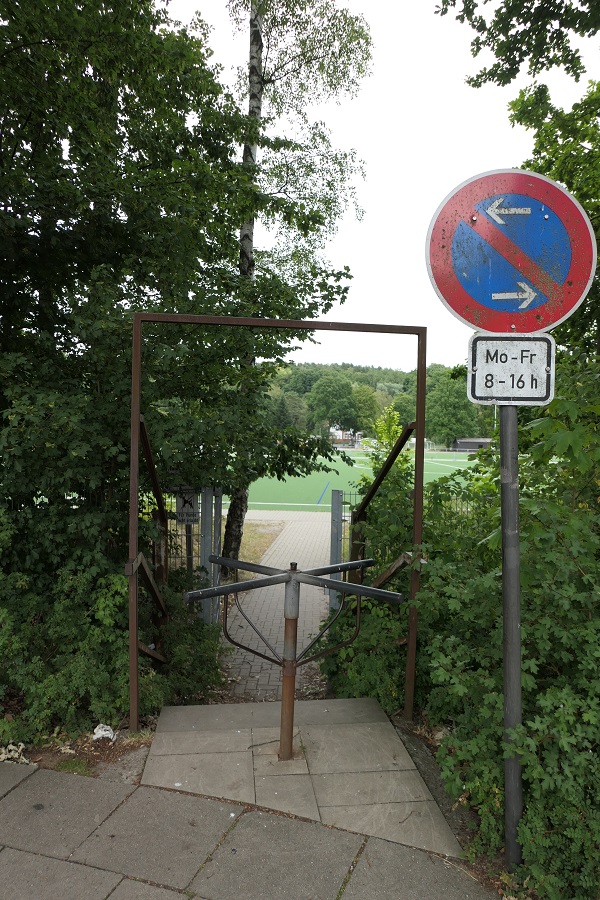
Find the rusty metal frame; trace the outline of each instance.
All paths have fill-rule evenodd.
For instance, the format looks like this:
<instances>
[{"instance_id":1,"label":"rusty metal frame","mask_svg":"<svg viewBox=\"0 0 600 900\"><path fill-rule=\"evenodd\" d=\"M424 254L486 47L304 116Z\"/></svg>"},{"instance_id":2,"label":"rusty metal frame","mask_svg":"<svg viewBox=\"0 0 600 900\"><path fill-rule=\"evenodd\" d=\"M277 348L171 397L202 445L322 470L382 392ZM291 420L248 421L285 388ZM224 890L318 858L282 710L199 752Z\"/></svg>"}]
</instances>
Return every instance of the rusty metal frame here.
<instances>
[{"instance_id":1,"label":"rusty metal frame","mask_svg":"<svg viewBox=\"0 0 600 900\"><path fill-rule=\"evenodd\" d=\"M132 731L139 729L138 617L138 568L135 564L138 556L138 517L142 350L142 329L144 323L236 327L314 332L318 331L333 332L338 331L398 335L410 335L418 337L417 360L417 404L413 528L413 547L420 548L422 541L425 403L426 353L426 328L385 324L356 323L250 317L233 317L163 313L137 312L133 316L131 416L130 481L129 504L129 561L125 572L129 577L129 663L130 685L129 693L130 709L129 724ZM413 709L416 654L417 611L413 604L409 610L408 646L406 672L405 715L411 719ZM414 599L419 588L420 574L417 566L411 570L410 598Z\"/></svg>"}]
</instances>

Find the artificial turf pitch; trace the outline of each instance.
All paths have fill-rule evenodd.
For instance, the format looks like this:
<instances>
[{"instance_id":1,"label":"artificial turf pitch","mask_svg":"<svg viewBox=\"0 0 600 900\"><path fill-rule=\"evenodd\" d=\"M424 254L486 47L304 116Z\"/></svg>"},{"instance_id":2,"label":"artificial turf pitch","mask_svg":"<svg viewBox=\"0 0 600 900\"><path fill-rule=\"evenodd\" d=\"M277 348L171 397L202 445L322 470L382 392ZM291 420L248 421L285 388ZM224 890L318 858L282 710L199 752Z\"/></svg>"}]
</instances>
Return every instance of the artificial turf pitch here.
<instances>
[{"instance_id":1,"label":"artificial turf pitch","mask_svg":"<svg viewBox=\"0 0 600 900\"><path fill-rule=\"evenodd\" d=\"M363 450L347 451L355 463L352 467L340 461L335 464L336 471L328 472L315 472L306 476L279 481L271 478L262 478L251 485L249 496L249 509L283 509L288 510L331 511L331 491L335 489L351 494L356 493L356 485L362 474L371 475L370 455ZM466 453L437 452L425 452L424 480L427 482L458 469L464 468L472 464Z\"/></svg>"}]
</instances>

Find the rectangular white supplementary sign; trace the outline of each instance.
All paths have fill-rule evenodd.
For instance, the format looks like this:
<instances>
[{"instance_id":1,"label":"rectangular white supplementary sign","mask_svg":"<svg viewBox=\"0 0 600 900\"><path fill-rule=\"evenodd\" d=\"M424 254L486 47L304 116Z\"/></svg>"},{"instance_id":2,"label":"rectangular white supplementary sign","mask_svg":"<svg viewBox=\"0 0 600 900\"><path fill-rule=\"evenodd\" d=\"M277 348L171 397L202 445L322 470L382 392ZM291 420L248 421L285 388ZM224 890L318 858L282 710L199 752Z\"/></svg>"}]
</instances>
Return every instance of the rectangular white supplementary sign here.
<instances>
[{"instance_id":1,"label":"rectangular white supplementary sign","mask_svg":"<svg viewBox=\"0 0 600 900\"><path fill-rule=\"evenodd\" d=\"M544 406L550 403L554 395L554 372L555 340L549 335L476 335L470 339L469 346L467 394L472 403L480 404Z\"/></svg>"}]
</instances>

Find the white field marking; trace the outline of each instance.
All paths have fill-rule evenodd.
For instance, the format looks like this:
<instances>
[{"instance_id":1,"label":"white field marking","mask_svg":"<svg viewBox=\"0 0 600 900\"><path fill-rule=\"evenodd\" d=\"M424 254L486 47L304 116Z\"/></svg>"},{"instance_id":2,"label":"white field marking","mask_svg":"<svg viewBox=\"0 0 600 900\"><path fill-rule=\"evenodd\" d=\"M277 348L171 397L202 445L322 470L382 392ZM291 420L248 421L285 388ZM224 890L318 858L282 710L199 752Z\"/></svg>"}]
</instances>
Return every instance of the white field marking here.
<instances>
[{"instance_id":1,"label":"white field marking","mask_svg":"<svg viewBox=\"0 0 600 900\"><path fill-rule=\"evenodd\" d=\"M448 468L454 470L461 468L465 468L468 466L453 465L448 463L436 462L437 463L433 463L433 466Z\"/></svg>"},{"instance_id":2,"label":"white field marking","mask_svg":"<svg viewBox=\"0 0 600 900\"><path fill-rule=\"evenodd\" d=\"M304 503L295 503L291 502L287 503L279 503L273 502L273 503L257 501L250 501L249 506L266 506L270 508L273 507L314 507L319 510L327 509L331 508L330 504Z\"/></svg>"}]
</instances>

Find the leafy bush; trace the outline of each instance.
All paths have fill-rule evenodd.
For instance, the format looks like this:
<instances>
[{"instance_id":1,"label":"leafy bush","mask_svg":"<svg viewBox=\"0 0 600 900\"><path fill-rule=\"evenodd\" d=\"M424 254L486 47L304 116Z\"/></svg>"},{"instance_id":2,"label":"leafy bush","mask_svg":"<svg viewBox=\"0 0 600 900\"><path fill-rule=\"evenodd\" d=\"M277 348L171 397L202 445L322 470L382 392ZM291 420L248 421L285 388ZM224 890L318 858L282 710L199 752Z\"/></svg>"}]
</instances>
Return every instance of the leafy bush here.
<instances>
[{"instance_id":1,"label":"leafy bush","mask_svg":"<svg viewBox=\"0 0 600 900\"><path fill-rule=\"evenodd\" d=\"M168 663L156 667L146 660L141 660L140 679L140 715L154 714L166 703L175 704L190 701L197 702L205 698L212 688L221 685L223 676L219 660L222 650L220 625L206 625L195 606L183 602L183 591L192 588L198 588L207 584L189 583L186 571L182 569L171 572L169 587L164 591L169 617L164 634L163 650Z\"/></svg>"},{"instance_id":2,"label":"leafy bush","mask_svg":"<svg viewBox=\"0 0 600 900\"><path fill-rule=\"evenodd\" d=\"M57 727L68 733L78 733L102 722L116 726L129 710L128 590L126 576L111 572L99 556L97 565L86 571L76 571L68 565L59 570L55 582L16 571L0 571L0 657L4 663L0 672L0 744L12 741L32 742L50 736ZM208 627L183 603L180 585L175 584L165 594L170 616L164 640L169 663L161 668L140 658L140 708L143 715L156 714L164 703L177 702L185 696L202 694L219 681L218 653L219 647L218 628ZM5 509L0 511L0 555L10 553L11 545L20 535ZM149 605L140 603L140 625L143 632L148 617Z\"/></svg>"},{"instance_id":3,"label":"leafy bush","mask_svg":"<svg viewBox=\"0 0 600 900\"><path fill-rule=\"evenodd\" d=\"M361 604L361 626L358 638L350 645L323 659L321 669L328 678L331 689L340 697L370 696L376 698L387 713L394 713L402 703L405 663L403 648L407 630L406 607L396 608L379 601L363 600ZM367 521L360 525L370 555L375 559L374 568L366 570L365 583L381 572L403 552L411 549L412 535L411 492L414 486L413 457L408 451L403 450L370 506ZM375 423L376 441L372 445L372 467L375 474L380 470L402 429L398 412L389 406ZM356 600L351 600L324 640L324 646L331 647L351 636L355 628ZM405 570L397 575L385 588L402 591L408 596L409 580ZM363 476L358 484L359 492L366 493L371 480Z\"/></svg>"},{"instance_id":4,"label":"leafy bush","mask_svg":"<svg viewBox=\"0 0 600 900\"><path fill-rule=\"evenodd\" d=\"M399 689L403 681L404 654L399 651L406 634L406 622L405 615L383 604L363 600L361 604L361 628L358 638L350 645L323 659L320 670L328 677L330 688L337 697L374 697L388 714L396 712L403 699ZM349 639L355 629L356 599L348 601L348 606L332 628L327 639L327 646L333 646L339 642Z\"/></svg>"},{"instance_id":5,"label":"leafy bush","mask_svg":"<svg viewBox=\"0 0 600 900\"><path fill-rule=\"evenodd\" d=\"M12 740L28 741L50 735L56 726L73 733L99 721L116 723L128 706L127 582L124 576L109 574L99 577L64 569L59 572L56 583L48 594L37 594L30 578L15 573L0 576L0 650L4 664L0 680L0 695L5 717L0 722L0 742Z\"/></svg>"},{"instance_id":6,"label":"leafy bush","mask_svg":"<svg viewBox=\"0 0 600 900\"><path fill-rule=\"evenodd\" d=\"M533 472L526 474L521 516L522 552L522 652L523 724L513 737L523 765L525 808L519 834L525 868L541 896L552 898L597 898L600 815L598 800L600 769L598 761L600 625L597 615L598 543L600 518L589 509L573 510L548 498L542 507L531 495L538 493ZM420 598L420 665L426 668L432 684L424 706L431 721L449 723L452 732L437 756L451 794L468 800L480 813L481 829L472 851L501 849L503 841L503 754L502 605L500 572L489 569L486 558L499 539L493 534L474 554L447 562L443 553L432 559Z\"/></svg>"}]
</instances>

